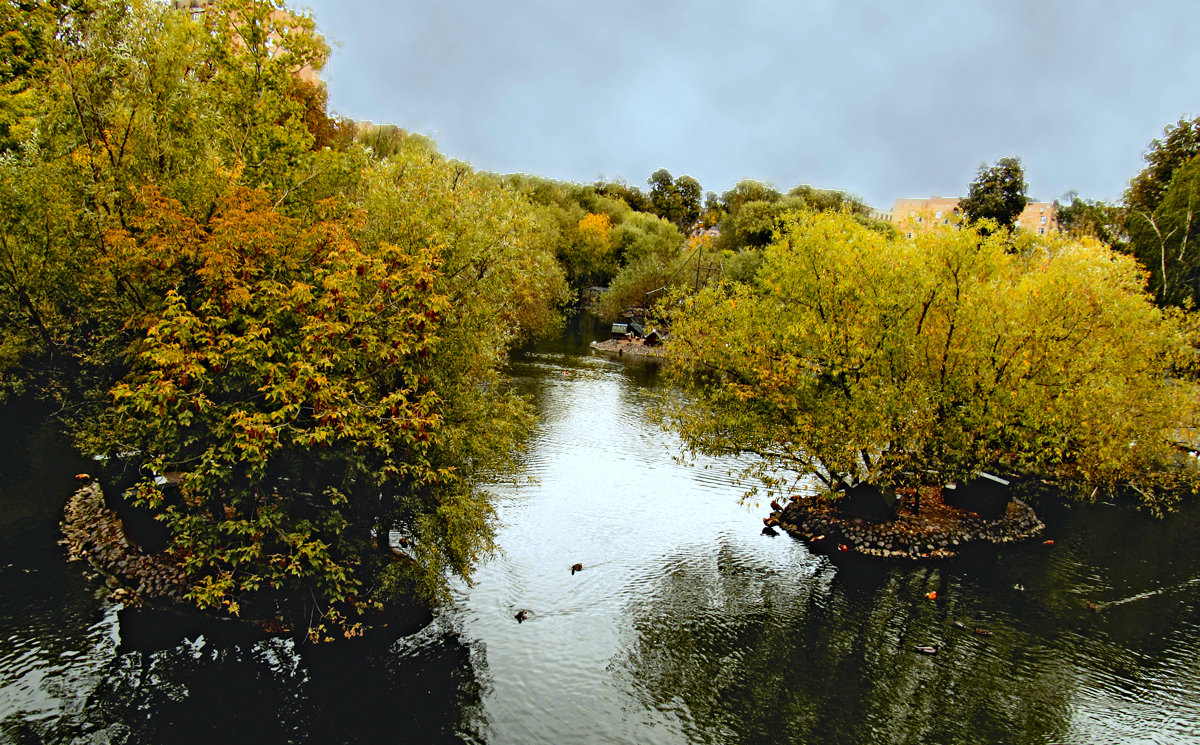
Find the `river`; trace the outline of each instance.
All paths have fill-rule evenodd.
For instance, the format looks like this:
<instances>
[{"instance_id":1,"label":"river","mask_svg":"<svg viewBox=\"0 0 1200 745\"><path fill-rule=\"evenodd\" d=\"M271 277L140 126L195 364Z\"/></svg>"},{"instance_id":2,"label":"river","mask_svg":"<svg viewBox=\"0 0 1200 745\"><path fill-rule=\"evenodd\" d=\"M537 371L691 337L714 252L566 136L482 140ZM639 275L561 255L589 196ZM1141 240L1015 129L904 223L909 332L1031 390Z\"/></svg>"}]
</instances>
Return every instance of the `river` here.
<instances>
[{"instance_id":1,"label":"river","mask_svg":"<svg viewBox=\"0 0 1200 745\"><path fill-rule=\"evenodd\" d=\"M233 629L200 627L179 616L118 609L56 546L57 524L75 472L90 465L68 447L36 406L12 405L0 412L0 742L6 743L590 743L1200 743L1200 505L1192 504L1164 521L1114 506L1039 505L1050 545L1039 540L939 562L892 564L863 560L832 563L789 538L760 536L765 506L743 505L728 473L740 464L725 460L677 461L677 446L644 415L658 380L657 369L594 356L586 346L604 327L588 323L514 357L512 373L543 414L525 463L527 479L495 486L501 519L500 554L479 567L472 585L456 584L453 603L424 628L400 639L299 648L287 640L246 638ZM940 646L936 656L915 653L925 643Z\"/></svg>"}]
</instances>

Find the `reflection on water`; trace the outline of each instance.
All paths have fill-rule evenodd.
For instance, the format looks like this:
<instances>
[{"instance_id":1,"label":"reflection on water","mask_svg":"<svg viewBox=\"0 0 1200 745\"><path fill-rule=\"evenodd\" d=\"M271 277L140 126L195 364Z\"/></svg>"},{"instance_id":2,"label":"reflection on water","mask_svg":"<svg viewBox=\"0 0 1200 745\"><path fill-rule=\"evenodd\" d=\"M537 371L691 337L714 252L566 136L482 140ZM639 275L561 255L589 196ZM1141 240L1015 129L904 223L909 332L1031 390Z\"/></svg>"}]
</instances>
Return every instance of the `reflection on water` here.
<instances>
[{"instance_id":1,"label":"reflection on water","mask_svg":"<svg viewBox=\"0 0 1200 745\"><path fill-rule=\"evenodd\" d=\"M789 539L760 536L762 509L742 507L727 474L742 464L704 458L691 467L674 462L676 443L651 427L644 413L658 378L654 365L630 367L590 353L585 344L605 329L585 326L513 359L512 374L544 414L525 462L531 480L499 485L502 553L479 568L474 585L456 587L455 603L422 632L393 642L296 650L288 641L243 639L214 629L198 630L178 618L115 611L54 546L56 522L79 462L34 415L11 415L0 436L0 742L184 742L793 743L980 743L1198 742L1200 732L1200 510L1193 506L1164 522L1107 506L1071 509L1041 505L1052 546L1037 542L937 563L886 565L862 560L833 564ZM914 651L926 644L940 647L932 657Z\"/></svg>"}]
</instances>

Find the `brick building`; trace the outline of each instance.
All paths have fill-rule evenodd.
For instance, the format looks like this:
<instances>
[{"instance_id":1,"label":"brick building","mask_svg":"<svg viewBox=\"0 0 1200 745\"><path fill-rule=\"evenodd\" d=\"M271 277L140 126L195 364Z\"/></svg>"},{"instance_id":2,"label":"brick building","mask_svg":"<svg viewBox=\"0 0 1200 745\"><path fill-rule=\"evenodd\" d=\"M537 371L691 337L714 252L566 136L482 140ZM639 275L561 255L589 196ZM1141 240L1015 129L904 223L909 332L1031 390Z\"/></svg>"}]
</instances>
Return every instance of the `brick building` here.
<instances>
[{"instance_id":1,"label":"brick building","mask_svg":"<svg viewBox=\"0 0 1200 745\"><path fill-rule=\"evenodd\" d=\"M911 237L912 233L939 224L955 224L958 219L958 208L961 198L954 197L950 198L933 196L928 198L904 199L897 199L893 207L891 221L899 229ZM1053 202L1028 202L1025 208L1015 222L1015 228L1023 230L1029 230L1041 235L1048 234L1058 229L1057 210Z\"/></svg>"},{"instance_id":2,"label":"brick building","mask_svg":"<svg viewBox=\"0 0 1200 745\"><path fill-rule=\"evenodd\" d=\"M217 0L173 0L170 4L174 9L188 12L194 21L202 17L206 9L217 4ZM316 71L310 65L306 65L293 73L301 81L315 85L323 84ZM295 17L283 10L273 10L271 20L283 27L293 25ZM274 31L271 35L272 42L276 42L282 37ZM272 44L272 57L279 47Z\"/></svg>"}]
</instances>

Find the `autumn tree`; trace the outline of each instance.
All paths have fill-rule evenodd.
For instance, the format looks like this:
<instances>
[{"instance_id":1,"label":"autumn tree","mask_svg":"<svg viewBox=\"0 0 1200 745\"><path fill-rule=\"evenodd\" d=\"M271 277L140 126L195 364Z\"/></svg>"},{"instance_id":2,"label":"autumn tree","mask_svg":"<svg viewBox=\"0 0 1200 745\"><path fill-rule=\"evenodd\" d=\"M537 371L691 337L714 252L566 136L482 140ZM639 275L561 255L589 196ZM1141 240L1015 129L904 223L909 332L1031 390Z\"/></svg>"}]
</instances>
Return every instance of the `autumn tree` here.
<instances>
[{"instance_id":1,"label":"autumn tree","mask_svg":"<svg viewBox=\"0 0 1200 745\"><path fill-rule=\"evenodd\" d=\"M560 260L571 284L578 287L591 286L607 281L614 271L611 235L612 221L606 214L588 213L575 224L570 240L565 242L558 254Z\"/></svg>"},{"instance_id":2,"label":"autumn tree","mask_svg":"<svg viewBox=\"0 0 1200 745\"><path fill-rule=\"evenodd\" d=\"M36 1L19 3L12 0L6 0L0 4L0 153L13 149L30 134L30 125L35 121L38 105L38 92L36 88L44 79L50 67L53 37L56 29L55 6L48 2Z\"/></svg>"},{"instance_id":3,"label":"autumn tree","mask_svg":"<svg viewBox=\"0 0 1200 745\"><path fill-rule=\"evenodd\" d=\"M974 223L984 219L993 220L1000 228L1011 229L1028 201L1026 194L1027 188L1019 158L1007 157L999 159L993 167L980 166L975 180L969 185L967 197L961 201L959 206L967 222Z\"/></svg>"},{"instance_id":4,"label":"autumn tree","mask_svg":"<svg viewBox=\"0 0 1200 745\"><path fill-rule=\"evenodd\" d=\"M390 246L367 253L351 235L354 220L335 216L307 227L276 212L263 191L239 191L222 200L206 225L190 219L178 203L149 190L130 230L114 232L112 261L163 300L133 323L142 330L129 351L130 371L112 390L113 402L87 430L88 449L114 458L136 451L152 472L173 474L179 494L165 493L151 480L140 483L137 500L160 515L192 587L187 597L198 605L282 621L317 638L333 633L356 633L364 616L390 598L384 590L402 568L387 548L390 531L402 530L447 555L440 563L463 561L454 553L469 543L464 536L432 535L416 516L429 514L411 503L416 493L457 477L452 468L438 467L431 456L443 416L439 397L420 368L437 352L439 322L450 301L433 287L441 262L434 249L409 253Z\"/></svg>"},{"instance_id":5,"label":"autumn tree","mask_svg":"<svg viewBox=\"0 0 1200 745\"><path fill-rule=\"evenodd\" d=\"M232 0L208 7L198 20L158 2L100 0L57 17L47 70L34 81L33 125L17 148L0 158L0 314L8 329L0 343L0 373L7 388L32 387L65 403L86 452L129 460L148 474L171 474L172 489L148 480L137 486L137 499L169 528L169 550L187 573L191 602L257 618L273 618L314 639L359 632L377 608L400 597L445 598L450 577L465 577L492 545L494 509L484 482L510 473L532 419L531 405L504 384L501 369L512 346L555 326L567 286L540 213L504 181L447 160L421 137L390 138L387 153L366 148L330 123L323 93L296 77L301 68L319 69L327 50L308 18L267 0Z\"/></svg>"},{"instance_id":6,"label":"autumn tree","mask_svg":"<svg viewBox=\"0 0 1200 745\"><path fill-rule=\"evenodd\" d=\"M1166 507L1195 481L1193 472L1171 468L1177 428L1190 423L1196 397L1192 384L1172 377L1172 371L1191 364L1191 352L1177 317L1154 307L1141 289L1141 274L1133 261L1093 241L1062 237L1023 236L1016 252L1002 234L987 236L972 228L936 228L906 242L864 227L843 213L809 212L785 216L778 240L768 248L755 282L712 286L681 302L671 314L674 373L689 394L673 401L667 419L695 452L757 454L766 485L783 489L780 473L816 481L825 492L861 482L910 485L924 473L948 482L982 469L1061 478L1086 497L1107 489L1133 488L1154 510Z\"/></svg>"}]
</instances>

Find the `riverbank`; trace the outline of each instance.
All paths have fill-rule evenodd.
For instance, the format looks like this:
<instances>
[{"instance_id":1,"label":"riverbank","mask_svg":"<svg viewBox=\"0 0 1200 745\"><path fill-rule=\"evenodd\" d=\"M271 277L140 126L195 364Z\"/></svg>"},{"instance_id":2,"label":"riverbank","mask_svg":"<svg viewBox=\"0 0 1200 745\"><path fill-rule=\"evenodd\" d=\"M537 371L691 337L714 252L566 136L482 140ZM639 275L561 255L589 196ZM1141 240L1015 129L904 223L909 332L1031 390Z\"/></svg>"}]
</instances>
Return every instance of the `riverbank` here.
<instances>
[{"instance_id":1,"label":"riverbank","mask_svg":"<svg viewBox=\"0 0 1200 745\"><path fill-rule=\"evenodd\" d=\"M594 341L590 343L590 349L621 358L625 357L654 358L662 358L666 357L665 350L660 346L647 346L640 340L620 340L611 339L603 341Z\"/></svg>"},{"instance_id":2,"label":"riverbank","mask_svg":"<svg viewBox=\"0 0 1200 745\"><path fill-rule=\"evenodd\" d=\"M289 625L282 617L266 615L247 617L213 609L199 610L185 596L192 586L184 571L181 557L170 551L147 553L130 540L119 514L106 506L101 485L90 477L68 500L60 527L63 536L59 542L65 547L70 560L85 562L93 573L102 578L113 600L129 607L144 607L174 611L209 621L225 623L233 622L271 636L293 636L304 627L300 624ZM363 630L366 635L385 642L417 631L433 621L433 609L427 604L414 599L407 602L395 602L363 619Z\"/></svg>"},{"instance_id":3,"label":"riverbank","mask_svg":"<svg viewBox=\"0 0 1200 745\"><path fill-rule=\"evenodd\" d=\"M111 589L113 599L129 605L137 605L146 601L172 604L181 603L188 586L179 562L167 554L147 554L129 540L119 517L114 511L106 507L99 483L89 479L68 501L62 526L63 539L59 542L66 547L69 559L85 562L105 579L105 584Z\"/></svg>"},{"instance_id":4,"label":"riverbank","mask_svg":"<svg viewBox=\"0 0 1200 745\"><path fill-rule=\"evenodd\" d=\"M776 524L820 553L856 553L885 558L920 559L953 557L966 545L980 543L1003 544L1026 540L1037 536L1046 528L1029 505L1017 499L1010 502L1004 515L996 519L987 519L945 504L937 487L927 487L922 491L919 512L901 507L895 520L873 523L840 514L835 502L818 499L796 499L767 518L768 524Z\"/></svg>"}]
</instances>

